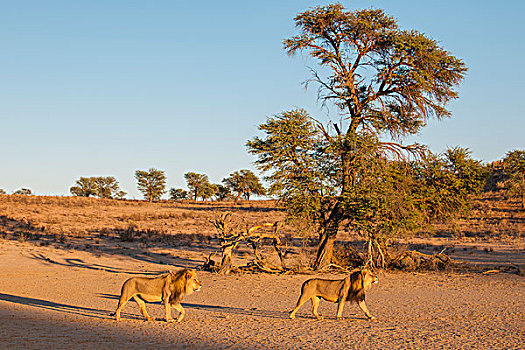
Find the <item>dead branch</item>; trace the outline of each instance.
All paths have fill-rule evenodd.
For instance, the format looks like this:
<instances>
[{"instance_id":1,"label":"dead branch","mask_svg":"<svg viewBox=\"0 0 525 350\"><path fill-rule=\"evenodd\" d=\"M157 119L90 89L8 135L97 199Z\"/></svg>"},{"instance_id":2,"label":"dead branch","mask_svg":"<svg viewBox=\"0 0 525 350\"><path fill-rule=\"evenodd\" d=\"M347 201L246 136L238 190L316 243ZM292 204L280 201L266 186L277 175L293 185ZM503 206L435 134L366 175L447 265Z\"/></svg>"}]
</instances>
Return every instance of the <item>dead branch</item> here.
<instances>
[{"instance_id":1,"label":"dead branch","mask_svg":"<svg viewBox=\"0 0 525 350\"><path fill-rule=\"evenodd\" d=\"M524 272L521 270L519 266L515 265L500 265L494 269L488 270L483 272L483 274L488 274L505 273L509 273L516 274L520 276L524 276Z\"/></svg>"},{"instance_id":2,"label":"dead branch","mask_svg":"<svg viewBox=\"0 0 525 350\"><path fill-rule=\"evenodd\" d=\"M253 265L265 272L275 273L286 270L285 263L285 259L288 252L282 245L278 232L279 228L279 222L271 223L265 223L249 227L248 225L243 229L227 224L231 217L231 213L227 212L222 214L211 222L216 229L222 254L222 260L219 266L211 265L209 257L202 268L221 274L229 274L233 268L232 263L232 255L234 250L240 243L244 242L252 247L254 255ZM260 242L264 239L272 239L272 243L281 263L281 267L272 267L267 265L259 251ZM272 232L259 231L259 229L273 227Z\"/></svg>"},{"instance_id":3,"label":"dead branch","mask_svg":"<svg viewBox=\"0 0 525 350\"><path fill-rule=\"evenodd\" d=\"M415 271L428 270L432 271L448 269L453 266L453 263L449 257L442 252L434 255L430 255L414 251L407 250L403 252L393 259L391 263L392 267L410 271Z\"/></svg>"}]
</instances>

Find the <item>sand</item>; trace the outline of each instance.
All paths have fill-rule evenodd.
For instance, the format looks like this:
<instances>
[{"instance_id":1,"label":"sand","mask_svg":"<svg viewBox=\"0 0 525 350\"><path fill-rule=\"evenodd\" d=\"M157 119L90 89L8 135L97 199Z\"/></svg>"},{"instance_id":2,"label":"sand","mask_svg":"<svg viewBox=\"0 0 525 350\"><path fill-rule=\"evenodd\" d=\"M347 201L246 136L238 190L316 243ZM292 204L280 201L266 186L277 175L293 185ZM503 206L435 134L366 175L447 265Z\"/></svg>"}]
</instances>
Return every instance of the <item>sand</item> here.
<instances>
[{"instance_id":1,"label":"sand","mask_svg":"<svg viewBox=\"0 0 525 350\"><path fill-rule=\"evenodd\" d=\"M148 312L158 320L150 323L143 319L136 304L131 300L124 308L122 314L123 320L119 322L109 315L115 309L122 283L131 276L154 274L184 267L195 268L202 264L202 255L185 254L182 246L178 252L155 255L138 255L125 249L108 252L58 248L8 240L0 240L0 348L13 349L104 349L115 348L138 349L162 348L177 349L479 349L525 349L525 277L508 273L484 274L478 271L416 273L398 272L379 273L379 282L367 294L368 307L377 320L369 322L356 304L346 304L343 321L335 319L336 304L321 302L320 312L326 319L317 321L310 312L310 302L300 309L295 320L288 319L288 314L295 304L301 284L312 276L253 274L220 276L201 271L196 271L203 284L202 290L183 299L187 317L180 323L164 322L163 306L158 303L147 304ZM503 249L493 251L499 262L524 263L524 249L507 251ZM487 253L479 248L476 254L458 255L458 259L487 262ZM156 257L176 256L168 266ZM342 278L341 275L323 275L332 278ZM467 251L458 248L458 254Z\"/></svg>"}]
</instances>

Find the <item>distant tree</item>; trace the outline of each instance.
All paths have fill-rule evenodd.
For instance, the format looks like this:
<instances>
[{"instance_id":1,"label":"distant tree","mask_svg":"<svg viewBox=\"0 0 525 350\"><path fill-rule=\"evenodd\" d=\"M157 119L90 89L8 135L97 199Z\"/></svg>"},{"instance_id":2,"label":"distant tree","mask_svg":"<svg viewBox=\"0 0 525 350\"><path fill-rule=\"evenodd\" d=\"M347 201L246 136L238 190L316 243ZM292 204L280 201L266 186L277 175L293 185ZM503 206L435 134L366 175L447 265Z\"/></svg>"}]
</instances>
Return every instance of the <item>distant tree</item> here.
<instances>
[{"instance_id":1,"label":"distant tree","mask_svg":"<svg viewBox=\"0 0 525 350\"><path fill-rule=\"evenodd\" d=\"M13 193L13 194L18 195L32 195L32 191L30 189L26 188L22 188L18 190Z\"/></svg>"},{"instance_id":2,"label":"distant tree","mask_svg":"<svg viewBox=\"0 0 525 350\"><path fill-rule=\"evenodd\" d=\"M145 199L151 202L154 200L159 200L165 192L166 183L166 179L165 172L154 168L150 168L149 170L137 170L135 173L135 177L137 181L138 185L138 190L143 193L144 199Z\"/></svg>"},{"instance_id":3,"label":"distant tree","mask_svg":"<svg viewBox=\"0 0 525 350\"><path fill-rule=\"evenodd\" d=\"M216 196L219 190L217 185L212 183L210 183L208 182L203 188L200 194L200 198L201 197L203 201L205 201L213 197L214 196Z\"/></svg>"},{"instance_id":4,"label":"distant tree","mask_svg":"<svg viewBox=\"0 0 525 350\"><path fill-rule=\"evenodd\" d=\"M227 199L231 197L231 192L229 188L221 184L216 184L218 190L216 194L216 196L217 200L222 201Z\"/></svg>"},{"instance_id":5,"label":"distant tree","mask_svg":"<svg viewBox=\"0 0 525 350\"><path fill-rule=\"evenodd\" d=\"M193 199L197 201L197 198L202 197L207 190L209 184L209 180L207 175L203 174L199 174L194 172L189 172L184 175L188 187L192 194Z\"/></svg>"},{"instance_id":6,"label":"distant tree","mask_svg":"<svg viewBox=\"0 0 525 350\"><path fill-rule=\"evenodd\" d=\"M171 200L178 200L187 199L188 197L188 192L182 189L178 188L171 188L169 191L169 195Z\"/></svg>"},{"instance_id":7,"label":"distant tree","mask_svg":"<svg viewBox=\"0 0 525 350\"><path fill-rule=\"evenodd\" d=\"M507 192L510 197L519 198L521 199L521 205L522 209L525 209L525 150L514 150L507 153L503 161L504 168L504 172L508 179L505 183L505 185Z\"/></svg>"},{"instance_id":8,"label":"distant tree","mask_svg":"<svg viewBox=\"0 0 525 350\"><path fill-rule=\"evenodd\" d=\"M96 196L97 192L97 186L96 182L95 177L80 177L80 179L76 181L76 186L72 186L70 189L70 193L75 196L85 197Z\"/></svg>"},{"instance_id":9,"label":"distant tree","mask_svg":"<svg viewBox=\"0 0 525 350\"><path fill-rule=\"evenodd\" d=\"M238 200L242 195L245 199L249 200L251 194L260 195L265 195L266 191L255 174L251 171L246 169L242 169L244 170L236 171L231 174L226 178L222 180L223 184L227 187L233 192L237 194L235 198L236 204Z\"/></svg>"},{"instance_id":10,"label":"distant tree","mask_svg":"<svg viewBox=\"0 0 525 350\"><path fill-rule=\"evenodd\" d=\"M1 189L0 190L0 195L5 195L6 194L5 190Z\"/></svg>"},{"instance_id":11,"label":"distant tree","mask_svg":"<svg viewBox=\"0 0 525 350\"><path fill-rule=\"evenodd\" d=\"M100 198L117 199L123 198L127 194L119 188L119 184L115 177L108 176L106 177L96 177L95 180L97 192L96 190L96 196Z\"/></svg>"},{"instance_id":12,"label":"distant tree","mask_svg":"<svg viewBox=\"0 0 525 350\"><path fill-rule=\"evenodd\" d=\"M417 31L400 29L395 20L379 9L348 11L340 4L314 7L299 14L294 19L299 33L283 42L288 55L305 54L317 61L322 69L312 71L312 81L319 86L318 95L322 104L333 104L342 117L339 122L326 125L307 116L304 111L290 111L270 120L258 128L266 132L265 139L256 138L248 143L249 151L258 157L257 164L260 169L268 173L272 188L280 191L281 200L292 200L296 210L300 208L302 198L303 213L321 210L326 218L320 227L321 241L313 268L318 269L330 263L334 244L339 228L360 205L350 201L355 186L362 182L364 166L378 151L400 157L409 154L424 156L425 148L418 144L403 145L401 141L408 136L418 133L430 117L441 119L452 115L446 108L447 103L458 96L455 88L462 80L467 69L464 63L439 46L436 41Z\"/></svg>"},{"instance_id":13,"label":"distant tree","mask_svg":"<svg viewBox=\"0 0 525 350\"><path fill-rule=\"evenodd\" d=\"M115 177L109 176L105 177L99 176L101 177L82 177L76 181L76 186L70 187L70 192L75 196L88 197L93 196L101 198L115 199L119 199L124 197L127 194L119 188L119 184Z\"/></svg>"}]
</instances>

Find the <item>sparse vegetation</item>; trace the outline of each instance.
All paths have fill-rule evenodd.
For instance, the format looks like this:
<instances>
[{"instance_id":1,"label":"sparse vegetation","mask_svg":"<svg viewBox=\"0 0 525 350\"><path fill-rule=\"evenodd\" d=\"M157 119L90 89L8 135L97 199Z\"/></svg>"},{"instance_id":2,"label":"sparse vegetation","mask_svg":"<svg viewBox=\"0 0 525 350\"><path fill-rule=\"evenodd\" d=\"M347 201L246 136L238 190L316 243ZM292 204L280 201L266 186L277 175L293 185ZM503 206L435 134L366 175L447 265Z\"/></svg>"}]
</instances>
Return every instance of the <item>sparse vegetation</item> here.
<instances>
[{"instance_id":1,"label":"sparse vegetation","mask_svg":"<svg viewBox=\"0 0 525 350\"><path fill-rule=\"evenodd\" d=\"M275 201L246 201L236 204L232 201L203 203L187 201L183 202L162 201L152 203L145 201L117 200L77 197L15 196L0 196L0 238L17 240L38 245L52 245L68 248L84 249L88 243L91 249L101 249L117 242L129 244L136 249L135 254L150 247L182 247L186 250L197 248L202 254L202 263L212 253L222 252L221 242L213 223L226 212L231 212L236 221L229 226L239 238L251 228L268 223L280 222L278 233L273 226L255 231L258 235L246 235L247 240L241 241L231 256L232 260L242 259L246 263L241 266L233 262L234 271L307 271L315 257L316 247L319 241L316 235L304 236L289 225L282 225L286 213L277 207ZM505 201L502 192L485 192L473 201L470 216L461 216L446 224L434 224L415 234L415 242L432 236L447 237L458 242L509 242L514 244L525 238L525 212L520 210L520 203ZM362 266L368 259L367 235L365 231L359 232L348 231L350 227L343 227L334 249L334 264L347 268ZM437 261L427 261L428 257L439 253L448 254L451 250L441 251L447 247L422 245L406 240L388 240L387 268L400 267L399 258L405 251L418 251L425 255L413 255L416 259L410 263L406 255L403 259L403 264L409 264L413 269L425 268L429 266L453 268L452 264L442 265ZM380 253L374 249L374 261L381 262ZM221 266L220 260L209 268L219 270ZM224 235L224 244L236 235ZM274 246L274 237L279 238L278 247ZM274 233L273 238L262 236ZM436 259L448 259L441 255Z\"/></svg>"}]
</instances>

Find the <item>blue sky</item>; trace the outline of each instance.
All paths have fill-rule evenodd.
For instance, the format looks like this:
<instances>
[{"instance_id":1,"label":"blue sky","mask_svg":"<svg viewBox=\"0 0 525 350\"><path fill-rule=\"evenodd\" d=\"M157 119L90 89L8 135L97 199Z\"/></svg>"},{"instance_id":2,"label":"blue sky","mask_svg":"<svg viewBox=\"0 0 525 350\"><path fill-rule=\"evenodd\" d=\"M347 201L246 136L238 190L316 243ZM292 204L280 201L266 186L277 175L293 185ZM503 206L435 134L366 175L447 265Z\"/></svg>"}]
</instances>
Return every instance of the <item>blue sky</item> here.
<instances>
[{"instance_id":1,"label":"blue sky","mask_svg":"<svg viewBox=\"0 0 525 350\"><path fill-rule=\"evenodd\" d=\"M320 107L316 100L315 87L305 91L301 83L310 77L307 66L314 65L302 57L288 57L282 48L282 41L295 33L293 16L309 7L331 3L327 1L180 1L176 0L134 1L101 0L53 1L0 0L0 187L10 193L22 187L30 188L35 194L66 195L79 176L115 176L130 198L140 198L133 175L135 170L153 167L166 171L168 187L185 187L184 173L191 171L207 174L212 182L219 182L234 170L253 169L254 158L246 152L245 142L258 134L257 126L270 116L295 107L303 107L320 120L338 119L337 115ZM522 65L524 59L525 3L521 1L485 2L464 0L422 1L418 0L386 1L340 1L348 9L379 7L397 19L402 28L418 30L439 41L442 46L467 64L469 71L460 89L460 98L449 105L454 117L440 122L431 121L416 140L429 146L435 153L456 145L470 148L475 158L487 161L501 159L508 150L525 148L525 110L523 103L525 74Z\"/></svg>"}]
</instances>

